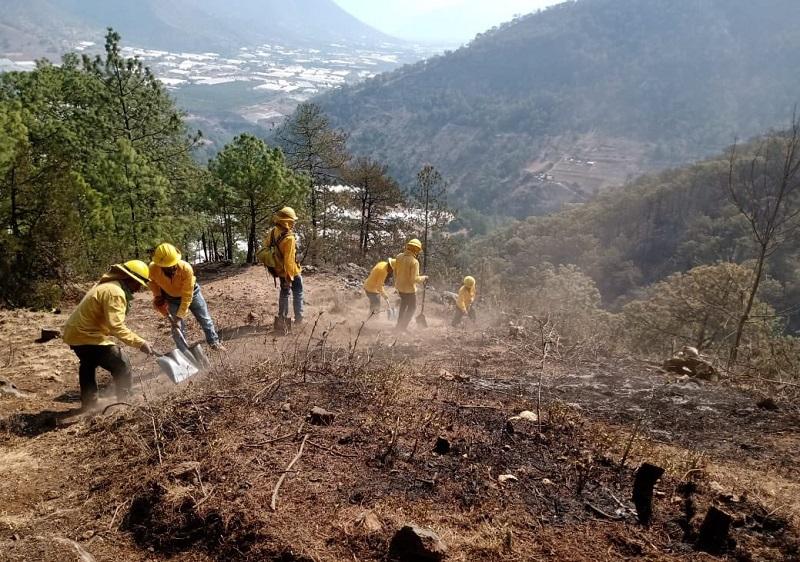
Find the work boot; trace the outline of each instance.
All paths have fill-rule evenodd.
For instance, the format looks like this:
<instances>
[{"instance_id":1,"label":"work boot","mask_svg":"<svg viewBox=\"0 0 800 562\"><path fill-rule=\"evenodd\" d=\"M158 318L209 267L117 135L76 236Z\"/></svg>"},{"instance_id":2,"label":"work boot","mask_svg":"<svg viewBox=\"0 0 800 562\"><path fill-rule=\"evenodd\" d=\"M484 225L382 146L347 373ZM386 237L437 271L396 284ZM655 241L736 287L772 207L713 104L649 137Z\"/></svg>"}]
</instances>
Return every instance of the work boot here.
<instances>
[{"instance_id":1,"label":"work boot","mask_svg":"<svg viewBox=\"0 0 800 562\"><path fill-rule=\"evenodd\" d=\"M81 397L81 406L79 411L82 413L94 411L99 408L98 397L96 393L92 395L85 395Z\"/></svg>"}]
</instances>

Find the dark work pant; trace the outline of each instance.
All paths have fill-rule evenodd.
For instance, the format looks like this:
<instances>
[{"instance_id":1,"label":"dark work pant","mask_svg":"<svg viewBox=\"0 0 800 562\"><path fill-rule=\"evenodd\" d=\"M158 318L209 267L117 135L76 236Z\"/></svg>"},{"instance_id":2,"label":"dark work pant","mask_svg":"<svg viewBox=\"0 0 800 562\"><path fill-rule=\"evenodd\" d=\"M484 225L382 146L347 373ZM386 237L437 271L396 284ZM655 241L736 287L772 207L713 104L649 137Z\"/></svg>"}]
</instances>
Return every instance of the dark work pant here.
<instances>
[{"instance_id":1,"label":"dark work pant","mask_svg":"<svg viewBox=\"0 0 800 562\"><path fill-rule=\"evenodd\" d=\"M416 309L416 293L400 293L400 303L397 329L405 330L413 317Z\"/></svg>"},{"instance_id":2,"label":"dark work pant","mask_svg":"<svg viewBox=\"0 0 800 562\"><path fill-rule=\"evenodd\" d=\"M451 325L455 327L460 325L464 316L468 315L471 320L475 321L475 317L474 308L470 307L468 313L465 314L460 308L456 308L455 314L453 319Z\"/></svg>"},{"instance_id":3,"label":"dark work pant","mask_svg":"<svg viewBox=\"0 0 800 562\"><path fill-rule=\"evenodd\" d=\"M381 303L380 299L380 295L377 293L373 293L365 291L366 294L369 300L370 306L370 314L376 314L380 312Z\"/></svg>"},{"instance_id":4,"label":"dark work pant","mask_svg":"<svg viewBox=\"0 0 800 562\"><path fill-rule=\"evenodd\" d=\"M71 347L80 360L79 373L79 380L81 395L81 400L84 406L97 402L96 368L101 367L111 373L115 386L117 398L122 401L130 394L131 386L131 368L128 358L117 345L80 345Z\"/></svg>"},{"instance_id":5,"label":"dark work pant","mask_svg":"<svg viewBox=\"0 0 800 562\"><path fill-rule=\"evenodd\" d=\"M301 322L303 319L303 284L301 275L297 275L291 282L286 278L280 278L279 309L279 316L284 317L289 317L289 294L292 294L294 317L296 322Z\"/></svg>"}]
</instances>

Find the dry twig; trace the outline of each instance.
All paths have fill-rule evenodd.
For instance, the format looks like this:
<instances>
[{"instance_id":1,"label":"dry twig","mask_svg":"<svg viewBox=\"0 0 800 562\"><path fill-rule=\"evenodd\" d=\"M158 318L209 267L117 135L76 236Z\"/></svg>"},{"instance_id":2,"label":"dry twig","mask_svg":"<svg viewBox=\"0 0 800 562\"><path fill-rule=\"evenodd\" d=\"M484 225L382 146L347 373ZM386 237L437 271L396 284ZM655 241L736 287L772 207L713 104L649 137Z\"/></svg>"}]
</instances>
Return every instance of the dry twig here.
<instances>
[{"instance_id":1,"label":"dry twig","mask_svg":"<svg viewBox=\"0 0 800 562\"><path fill-rule=\"evenodd\" d=\"M287 466L286 468L279 478L273 491L270 506L273 512L277 510L276 504L280 488L288 473L303 454L305 444L310 434L306 433L300 446L297 454Z\"/></svg>"}]
</instances>

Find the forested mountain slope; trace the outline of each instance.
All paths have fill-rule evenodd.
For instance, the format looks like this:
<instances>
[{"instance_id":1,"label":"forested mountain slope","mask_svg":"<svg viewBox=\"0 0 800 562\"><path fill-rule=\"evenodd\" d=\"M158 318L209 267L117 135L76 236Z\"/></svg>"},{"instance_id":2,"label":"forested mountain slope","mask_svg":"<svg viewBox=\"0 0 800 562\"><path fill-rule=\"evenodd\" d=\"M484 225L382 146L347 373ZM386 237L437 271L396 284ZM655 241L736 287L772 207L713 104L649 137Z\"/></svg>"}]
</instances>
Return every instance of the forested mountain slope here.
<instances>
[{"instance_id":1,"label":"forested mountain slope","mask_svg":"<svg viewBox=\"0 0 800 562\"><path fill-rule=\"evenodd\" d=\"M131 44L155 49L198 51L235 51L242 46L262 43L300 45L341 41L375 44L392 39L356 19L343 10L332 0L295 0L288 2L273 0L180 0L139 0L132 2L121 0L4 0L0 18L0 57L18 52L33 56L44 54L57 55L73 46L77 40L99 41L106 27L115 27Z\"/></svg>"},{"instance_id":2,"label":"forested mountain slope","mask_svg":"<svg viewBox=\"0 0 800 562\"><path fill-rule=\"evenodd\" d=\"M716 152L735 138L756 134L787 119L800 96L800 64L798 60L800 3L790 0L578 0L527 16L477 37L467 47L325 95L320 102L336 124L351 132L351 148L388 162L401 181L409 181L423 162L431 162L452 180L452 190L459 203L519 216L559 208L564 202L585 200L590 194L645 171L692 160Z\"/></svg>"},{"instance_id":3,"label":"forested mountain slope","mask_svg":"<svg viewBox=\"0 0 800 562\"><path fill-rule=\"evenodd\" d=\"M631 300L641 297L645 288L670 276L700 266L732 262L748 265L757 256L749 225L730 199L728 185L729 160L725 153L692 165L645 176L623 187L611 189L591 201L548 216L536 216L498 226L469 249L469 255L485 256L488 261L487 278L493 276L513 294L540 286L538 278L554 268L575 266L595 283L606 307L616 310ZM800 249L795 238L784 241L770 257L766 271L770 283L764 285L761 296L777 310L785 312L791 330L800 330L800 310L797 305L800 294ZM760 140L736 149L747 158L759 148Z\"/></svg>"}]
</instances>

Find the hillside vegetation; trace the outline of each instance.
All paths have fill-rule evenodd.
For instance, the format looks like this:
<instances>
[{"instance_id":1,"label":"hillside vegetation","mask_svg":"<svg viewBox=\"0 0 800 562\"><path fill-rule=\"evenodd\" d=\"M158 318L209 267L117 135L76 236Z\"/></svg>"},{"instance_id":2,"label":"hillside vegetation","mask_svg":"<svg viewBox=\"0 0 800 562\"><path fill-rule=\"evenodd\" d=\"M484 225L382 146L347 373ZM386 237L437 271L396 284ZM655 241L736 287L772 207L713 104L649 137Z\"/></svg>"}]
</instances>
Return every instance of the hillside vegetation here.
<instances>
[{"instance_id":1,"label":"hillside vegetation","mask_svg":"<svg viewBox=\"0 0 800 562\"><path fill-rule=\"evenodd\" d=\"M216 0L141 0L134 2L119 0L4 0L0 21L0 54L16 52L39 56L56 56L79 41L97 41L109 25L120 31L133 44L153 49L182 50L200 52L214 51L235 52L243 45L271 44L280 43L298 45L344 41L374 44L386 41L398 42L361 22L343 10L332 0L296 0L289 3L275 0L234 0L223 2Z\"/></svg>"},{"instance_id":2,"label":"hillside vegetation","mask_svg":"<svg viewBox=\"0 0 800 562\"><path fill-rule=\"evenodd\" d=\"M783 120L797 100L800 83L796 55L800 40L794 21L800 16L800 4L794 1L690 0L643 2L636 0L586 0L562 4L519 19L481 35L464 48L323 96L319 101L334 123L351 132L352 149L387 162L400 181L407 181L422 162L431 162L448 176L460 204L518 216L555 209L567 201L584 200L596 189L604 187L609 173L618 184L620 168L630 174L692 160L717 151L735 139L759 133ZM583 166L586 173L559 172L563 166Z\"/></svg>"}]
</instances>

